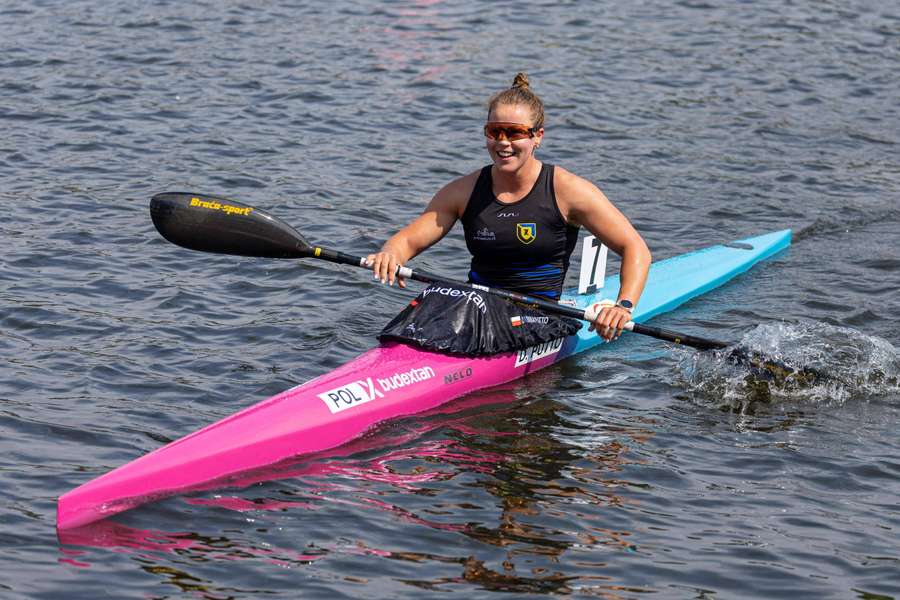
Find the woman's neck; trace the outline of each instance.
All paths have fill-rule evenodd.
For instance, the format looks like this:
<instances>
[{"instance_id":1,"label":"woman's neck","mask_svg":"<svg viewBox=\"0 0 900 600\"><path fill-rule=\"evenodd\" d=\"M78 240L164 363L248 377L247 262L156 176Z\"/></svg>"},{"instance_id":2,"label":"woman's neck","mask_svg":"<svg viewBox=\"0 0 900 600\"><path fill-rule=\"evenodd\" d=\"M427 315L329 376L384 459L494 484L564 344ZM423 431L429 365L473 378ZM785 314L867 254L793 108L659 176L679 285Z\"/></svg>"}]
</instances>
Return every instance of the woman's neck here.
<instances>
[{"instance_id":1,"label":"woman's neck","mask_svg":"<svg viewBox=\"0 0 900 600\"><path fill-rule=\"evenodd\" d=\"M498 200L505 203L518 201L524 197L531 191L541 172L542 163L535 158L531 158L516 171L500 171L494 167L491 172L493 193Z\"/></svg>"}]
</instances>

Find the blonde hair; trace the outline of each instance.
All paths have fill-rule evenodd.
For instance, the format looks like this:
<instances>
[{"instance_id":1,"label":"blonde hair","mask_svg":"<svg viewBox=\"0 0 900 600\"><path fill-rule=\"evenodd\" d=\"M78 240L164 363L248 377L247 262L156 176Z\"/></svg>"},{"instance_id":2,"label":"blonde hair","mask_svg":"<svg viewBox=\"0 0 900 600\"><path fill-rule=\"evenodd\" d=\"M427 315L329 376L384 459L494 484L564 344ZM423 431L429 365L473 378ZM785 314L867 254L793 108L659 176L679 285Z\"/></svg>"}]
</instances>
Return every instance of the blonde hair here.
<instances>
[{"instance_id":1,"label":"blonde hair","mask_svg":"<svg viewBox=\"0 0 900 600\"><path fill-rule=\"evenodd\" d=\"M493 95L489 101L488 108L488 117L498 105L521 105L526 107L530 110L533 121L533 128L538 129L544 126L544 105L540 98L530 90L528 75L520 71L515 77L511 87Z\"/></svg>"}]
</instances>

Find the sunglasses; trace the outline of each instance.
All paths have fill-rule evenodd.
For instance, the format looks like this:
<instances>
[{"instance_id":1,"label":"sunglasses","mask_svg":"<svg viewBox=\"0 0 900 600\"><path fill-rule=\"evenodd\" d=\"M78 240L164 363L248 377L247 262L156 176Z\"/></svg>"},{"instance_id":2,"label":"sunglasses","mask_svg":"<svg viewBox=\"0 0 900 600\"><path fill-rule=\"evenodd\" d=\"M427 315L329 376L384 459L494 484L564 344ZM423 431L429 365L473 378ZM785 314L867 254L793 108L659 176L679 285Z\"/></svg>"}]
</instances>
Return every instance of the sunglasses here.
<instances>
[{"instance_id":1,"label":"sunglasses","mask_svg":"<svg viewBox=\"0 0 900 600\"><path fill-rule=\"evenodd\" d=\"M502 136L511 141L523 140L531 137L536 134L539 129L521 124L506 122L487 122L484 127L484 135L489 138L495 140L500 140Z\"/></svg>"}]
</instances>

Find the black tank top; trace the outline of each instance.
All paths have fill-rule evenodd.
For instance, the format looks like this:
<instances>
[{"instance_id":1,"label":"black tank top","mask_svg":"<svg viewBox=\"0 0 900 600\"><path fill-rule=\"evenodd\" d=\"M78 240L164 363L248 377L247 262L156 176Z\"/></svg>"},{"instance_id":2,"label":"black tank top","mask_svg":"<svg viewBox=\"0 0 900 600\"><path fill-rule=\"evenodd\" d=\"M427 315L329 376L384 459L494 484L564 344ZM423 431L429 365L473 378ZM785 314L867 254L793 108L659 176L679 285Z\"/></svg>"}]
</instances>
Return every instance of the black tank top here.
<instances>
[{"instance_id":1,"label":"black tank top","mask_svg":"<svg viewBox=\"0 0 900 600\"><path fill-rule=\"evenodd\" d=\"M566 224L559 209L554 189L554 166L543 164L538 179L528 194L520 200L512 203L501 203L493 194L490 164L482 169L461 219L464 229L467 246L472 256L469 278L471 282L554 299L559 298L571 255L578 241L578 227Z\"/></svg>"}]
</instances>

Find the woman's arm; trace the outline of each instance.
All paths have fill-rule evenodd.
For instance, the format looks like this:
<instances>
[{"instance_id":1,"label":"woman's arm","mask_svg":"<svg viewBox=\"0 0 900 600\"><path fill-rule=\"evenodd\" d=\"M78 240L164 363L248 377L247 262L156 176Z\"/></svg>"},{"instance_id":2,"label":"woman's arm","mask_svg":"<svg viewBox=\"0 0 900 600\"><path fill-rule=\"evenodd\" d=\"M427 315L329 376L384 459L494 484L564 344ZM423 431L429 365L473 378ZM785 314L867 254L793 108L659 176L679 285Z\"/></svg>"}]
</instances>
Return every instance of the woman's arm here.
<instances>
[{"instance_id":1,"label":"woman's arm","mask_svg":"<svg viewBox=\"0 0 900 600\"><path fill-rule=\"evenodd\" d=\"M368 264L372 266L375 278L392 285L396 279L401 287L405 287L405 280L395 276L397 269L441 239L450 231L458 219L462 216L478 175L478 171L455 180L438 191L429 203L421 215L400 230L385 242L380 251L367 257Z\"/></svg>"},{"instance_id":2,"label":"woman's arm","mask_svg":"<svg viewBox=\"0 0 900 600\"><path fill-rule=\"evenodd\" d=\"M621 257L620 289L616 302L626 300L636 306L643 291L652 257L644 240L627 219L594 184L557 166L555 180L557 200L564 217L571 223L583 226ZM609 339L617 338L623 327L631 319L631 312L621 307L611 307L602 310L594 325L600 334Z\"/></svg>"}]
</instances>

